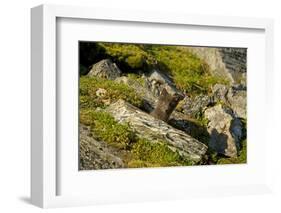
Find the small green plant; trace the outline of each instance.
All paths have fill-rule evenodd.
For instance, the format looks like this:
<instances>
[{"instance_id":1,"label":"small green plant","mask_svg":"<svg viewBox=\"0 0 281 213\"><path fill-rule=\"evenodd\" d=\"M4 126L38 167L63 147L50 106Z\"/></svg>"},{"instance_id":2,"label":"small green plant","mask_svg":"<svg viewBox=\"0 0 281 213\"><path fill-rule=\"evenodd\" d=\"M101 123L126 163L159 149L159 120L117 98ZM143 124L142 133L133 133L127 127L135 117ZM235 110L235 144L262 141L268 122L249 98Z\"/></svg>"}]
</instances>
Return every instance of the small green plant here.
<instances>
[{"instance_id":1,"label":"small green plant","mask_svg":"<svg viewBox=\"0 0 281 213\"><path fill-rule=\"evenodd\" d=\"M208 119L204 117L204 113L203 109L199 109L201 110L197 112L195 116L195 117L197 120L197 121L201 126L206 127L207 127L207 126L209 122L209 121Z\"/></svg>"}]
</instances>

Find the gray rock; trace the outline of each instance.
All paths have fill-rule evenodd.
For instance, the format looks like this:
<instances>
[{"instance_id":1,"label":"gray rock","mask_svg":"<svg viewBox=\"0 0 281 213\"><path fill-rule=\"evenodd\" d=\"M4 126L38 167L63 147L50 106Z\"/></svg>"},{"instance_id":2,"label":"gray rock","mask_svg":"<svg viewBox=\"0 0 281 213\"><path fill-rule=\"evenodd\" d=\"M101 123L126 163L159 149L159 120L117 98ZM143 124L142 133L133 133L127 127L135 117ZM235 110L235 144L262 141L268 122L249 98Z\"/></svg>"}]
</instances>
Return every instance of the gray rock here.
<instances>
[{"instance_id":1,"label":"gray rock","mask_svg":"<svg viewBox=\"0 0 281 213\"><path fill-rule=\"evenodd\" d=\"M143 85L140 83L139 82L127 77L128 76L122 76L115 79L116 82L125 84L129 86L134 89L134 90L139 96L143 98L143 105L144 109L146 112L150 112L155 108L157 100L157 97L144 85Z\"/></svg>"},{"instance_id":2,"label":"gray rock","mask_svg":"<svg viewBox=\"0 0 281 213\"><path fill-rule=\"evenodd\" d=\"M209 105L213 103L213 98L206 95L198 95L198 96L191 98L187 96L184 98L183 103L182 109L183 113L193 118L196 118L197 115L202 113L207 107Z\"/></svg>"},{"instance_id":3,"label":"gray rock","mask_svg":"<svg viewBox=\"0 0 281 213\"><path fill-rule=\"evenodd\" d=\"M135 90L143 99L144 102L143 109L147 112L151 113L156 107L160 98L161 92L164 88L170 96L179 97L180 101L184 96L181 91L178 90L174 85L170 78L164 74L159 71L155 70L154 70L147 76L141 76L144 80L144 84L142 84L135 80L127 77L128 76L122 76L115 79L116 82L123 83L129 86Z\"/></svg>"},{"instance_id":4,"label":"gray rock","mask_svg":"<svg viewBox=\"0 0 281 213\"><path fill-rule=\"evenodd\" d=\"M114 63L109 59L105 59L93 65L89 73L88 72L88 76L96 76L107 79L113 80L121 75L121 71L120 70L115 63Z\"/></svg>"},{"instance_id":5,"label":"gray rock","mask_svg":"<svg viewBox=\"0 0 281 213\"><path fill-rule=\"evenodd\" d=\"M108 112L119 122L124 123L129 123L130 127L136 131L138 135L151 141L151 142L164 141L166 142L171 150L176 151L182 156L186 158L195 163L199 162L205 154L207 150L207 146L192 137L184 132L180 130L176 129L169 125L165 122L157 119L126 102L122 100L119 100L109 106L106 110Z\"/></svg>"},{"instance_id":6,"label":"gray rock","mask_svg":"<svg viewBox=\"0 0 281 213\"><path fill-rule=\"evenodd\" d=\"M226 85L220 84L215 84L212 89L212 91L215 103L216 102L220 102L220 101L228 103L226 102L228 102L227 97L228 89Z\"/></svg>"},{"instance_id":7,"label":"gray rock","mask_svg":"<svg viewBox=\"0 0 281 213\"><path fill-rule=\"evenodd\" d=\"M212 88L213 94L213 98L215 102L222 102L229 106L233 111L236 117L238 117L246 119L247 109L247 96L246 87L242 85L235 85L229 88L226 86L221 84L217 84Z\"/></svg>"},{"instance_id":8,"label":"gray rock","mask_svg":"<svg viewBox=\"0 0 281 213\"><path fill-rule=\"evenodd\" d=\"M247 115L247 94L246 90L238 90L234 88L236 87L231 87L233 88L230 88L228 93L227 96L228 101L236 116L242 118L246 119Z\"/></svg>"},{"instance_id":9,"label":"gray rock","mask_svg":"<svg viewBox=\"0 0 281 213\"><path fill-rule=\"evenodd\" d=\"M243 132L243 127L241 121L233 115L231 109L223 107L220 103L217 105L209 108L205 110L204 117L208 119L208 124L207 129L210 135L209 147L216 152L224 155L230 157L236 157L238 153L240 141L242 137Z\"/></svg>"},{"instance_id":10,"label":"gray rock","mask_svg":"<svg viewBox=\"0 0 281 213\"><path fill-rule=\"evenodd\" d=\"M90 132L90 128L82 124L80 124L80 144L79 148L80 148L79 152L80 156L80 168L81 170L104 169L123 168L124 164L122 160L118 155L120 155L119 151L118 150L114 148L109 146L106 142L96 140Z\"/></svg>"},{"instance_id":11,"label":"gray rock","mask_svg":"<svg viewBox=\"0 0 281 213\"><path fill-rule=\"evenodd\" d=\"M217 48L195 47L188 47L189 50L207 63L210 69L210 71L213 75L218 77L223 78L228 81L232 84L242 84L246 85L247 60L247 48Z\"/></svg>"}]
</instances>

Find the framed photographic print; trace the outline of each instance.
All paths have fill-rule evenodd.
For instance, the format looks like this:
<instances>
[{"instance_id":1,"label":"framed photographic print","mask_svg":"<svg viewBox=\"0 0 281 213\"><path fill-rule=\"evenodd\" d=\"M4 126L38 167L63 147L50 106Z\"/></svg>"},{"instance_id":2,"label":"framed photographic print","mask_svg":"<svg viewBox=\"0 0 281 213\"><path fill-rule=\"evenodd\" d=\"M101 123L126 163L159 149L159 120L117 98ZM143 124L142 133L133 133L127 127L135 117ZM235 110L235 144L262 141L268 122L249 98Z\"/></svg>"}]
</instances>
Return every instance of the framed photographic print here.
<instances>
[{"instance_id":1,"label":"framed photographic print","mask_svg":"<svg viewBox=\"0 0 281 213\"><path fill-rule=\"evenodd\" d=\"M270 151L269 128L265 125L271 118L265 114L265 106L272 107L272 99L270 95L272 75L272 20L266 19L205 16L193 16L185 14L165 14L142 11L118 11L93 8L44 5L32 9L32 128L31 197L34 204L43 207L85 205L102 203L133 202L148 200L160 200L215 195L222 196L270 192Z\"/></svg>"}]
</instances>

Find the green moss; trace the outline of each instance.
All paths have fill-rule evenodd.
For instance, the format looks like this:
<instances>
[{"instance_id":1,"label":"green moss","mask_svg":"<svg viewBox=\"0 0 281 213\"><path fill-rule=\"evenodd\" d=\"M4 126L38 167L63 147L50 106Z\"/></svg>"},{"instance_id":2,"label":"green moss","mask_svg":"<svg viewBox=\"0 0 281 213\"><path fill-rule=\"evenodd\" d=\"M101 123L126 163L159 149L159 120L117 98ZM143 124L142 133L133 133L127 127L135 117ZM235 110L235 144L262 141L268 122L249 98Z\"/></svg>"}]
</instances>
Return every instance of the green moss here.
<instances>
[{"instance_id":1,"label":"green moss","mask_svg":"<svg viewBox=\"0 0 281 213\"><path fill-rule=\"evenodd\" d=\"M106 101L111 102L120 99L122 99L138 107L142 106L142 99L134 90L134 89L125 84L115 82L111 80L108 80L96 77L88 77L84 76L80 78L80 109L94 108L99 107L104 108ZM107 91L100 98L96 93L98 89L99 89L104 89Z\"/></svg>"},{"instance_id":2,"label":"green moss","mask_svg":"<svg viewBox=\"0 0 281 213\"><path fill-rule=\"evenodd\" d=\"M178 88L187 92L191 93L205 93L210 91L211 86L217 83L226 83L225 80L217 77L215 77L210 74L208 65L202 60L192 53L185 47L169 46L153 46L150 51L160 63L160 64L164 65L163 69L167 69L171 73L176 84Z\"/></svg>"},{"instance_id":3,"label":"green moss","mask_svg":"<svg viewBox=\"0 0 281 213\"><path fill-rule=\"evenodd\" d=\"M138 141L132 146L133 160L132 160L127 164L131 167L135 167L141 165L143 166L141 167L147 167L147 166L151 167L168 166L172 166L191 165L191 164L187 159L183 159L177 152L171 150L165 142L160 141L156 142L152 142L145 139L138 139Z\"/></svg>"},{"instance_id":4,"label":"green moss","mask_svg":"<svg viewBox=\"0 0 281 213\"><path fill-rule=\"evenodd\" d=\"M209 70L209 66L202 60L188 50L188 48L181 46L148 45L132 44L103 43L102 43L98 43L105 51L109 58L116 62L123 72L134 72L134 70L140 70L144 72L147 72L154 68L167 72L171 74L175 83L178 88L191 94L206 93L210 92L213 85L217 83L228 84L226 80L218 77L212 76Z\"/></svg>"},{"instance_id":5,"label":"green moss","mask_svg":"<svg viewBox=\"0 0 281 213\"><path fill-rule=\"evenodd\" d=\"M199 125L203 127L207 128L209 121L205 116L204 118L204 112L202 109L195 114L196 122L198 122Z\"/></svg>"},{"instance_id":6,"label":"green moss","mask_svg":"<svg viewBox=\"0 0 281 213\"><path fill-rule=\"evenodd\" d=\"M247 163L247 141L245 140L240 144L242 144L242 148L238 155L238 157L234 158L219 158L217 162L217 164L238 164Z\"/></svg>"},{"instance_id":7,"label":"green moss","mask_svg":"<svg viewBox=\"0 0 281 213\"><path fill-rule=\"evenodd\" d=\"M153 167L161 167L161 165L153 163L146 162L141 160L137 160L133 159L134 160L130 160L127 164L129 169L130 168L138 168Z\"/></svg>"},{"instance_id":8,"label":"green moss","mask_svg":"<svg viewBox=\"0 0 281 213\"><path fill-rule=\"evenodd\" d=\"M148 69L151 60L151 56L142 48L142 45L128 44L107 43L99 43L101 47L105 49L106 54L116 62L117 62L120 67L124 70L125 68L125 70L130 69L128 70Z\"/></svg>"},{"instance_id":9,"label":"green moss","mask_svg":"<svg viewBox=\"0 0 281 213\"><path fill-rule=\"evenodd\" d=\"M118 148L123 149L127 149L132 142L136 141L136 137L135 133L131 130L128 124L120 124L114 120L114 118L109 114L105 112L101 111L96 111L88 109L89 110L80 110L80 122L86 125L87 125L91 126L91 130L96 138L96 139L105 141L111 145Z\"/></svg>"},{"instance_id":10,"label":"green moss","mask_svg":"<svg viewBox=\"0 0 281 213\"><path fill-rule=\"evenodd\" d=\"M137 82L143 86L145 85L145 81L143 77L142 79L142 76L134 73L129 73L127 76L128 78L132 80Z\"/></svg>"}]
</instances>

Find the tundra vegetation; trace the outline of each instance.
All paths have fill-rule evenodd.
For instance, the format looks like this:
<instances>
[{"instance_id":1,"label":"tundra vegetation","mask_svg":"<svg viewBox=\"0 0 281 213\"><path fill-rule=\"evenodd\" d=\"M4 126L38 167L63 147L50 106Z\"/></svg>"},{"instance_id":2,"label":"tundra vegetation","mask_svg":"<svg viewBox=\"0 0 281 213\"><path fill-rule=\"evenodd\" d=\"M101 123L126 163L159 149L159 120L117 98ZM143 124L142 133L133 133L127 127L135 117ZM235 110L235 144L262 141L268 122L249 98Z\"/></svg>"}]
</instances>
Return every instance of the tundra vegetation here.
<instances>
[{"instance_id":1,"label":"tundra vegetation","mask_svg":"<svg viewBox=\"0 0 281 213\"><path fill-rule=\"evenodd\" d=\"M79 42L79 72L80 76L79 89L80 124L90 129L86 136L101 144L96 152L96 143L86 142L84 134L80 131L80 169L129 168L177 166L246 163L247 156L246 125L246 117L240 116L241 109L236 108L242 105L235 102L238 93L239 101L246 102L246 98L244 94L246 86L236 82L232 79L223 77L214 73L209 64L191 48L183 46L155 45L145 44L135 44ZM151 114L162 94L163 89L173 93L179 93L183 96L168 120L162 121ZM132 106L133 111L122 111L126 117L117 120L115 114L107 109L120 100ZM174 137L183 140L184 148L179 148L176 141L170 140L169 135L162 135L157 133L165 130L160 128L167 128L176 133ZM231 57L243 55L243 51L233 49ZM114 156L122 162L117 164L110 162L109 156ZM148 114L148 121L143 121L138 115L144 112ZM197 152L189 143L198 144L201 150ZM188 153L192 156L201 154L197 161L183 153ZM153 78L155 72L164 78ZM145 128L155 129L147 131L149 136L145 135ZM108 162L105 167L100 166L101 162ZM226 57L221 57L222 63L229 63L222 60ZM227 68L222 72L230 72ZM142 121L143 126L137 124ZM134 125L129 121L135 121Z\"/></svg>"}]
</instances>

